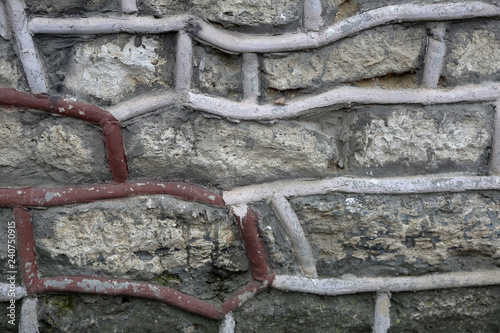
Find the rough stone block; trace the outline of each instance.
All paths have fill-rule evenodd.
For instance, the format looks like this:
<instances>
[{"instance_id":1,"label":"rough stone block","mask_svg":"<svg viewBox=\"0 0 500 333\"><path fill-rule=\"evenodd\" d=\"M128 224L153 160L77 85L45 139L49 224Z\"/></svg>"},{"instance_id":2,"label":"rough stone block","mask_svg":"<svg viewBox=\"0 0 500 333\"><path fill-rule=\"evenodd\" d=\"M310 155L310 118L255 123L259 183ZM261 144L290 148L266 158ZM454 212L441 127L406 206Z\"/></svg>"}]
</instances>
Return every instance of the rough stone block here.
<instances>
[{"instance_id":1,"label":"rough stone block","mask_svg":"<svg viewBox=\"0 0 500 333\"><path fill-rule=\"evenodd\" d=\"M318 274L325 276L336 276L344 274L369 275L420 274L437 271L456 271L494 268L500 264L500 216L499 192L481 192L476 193L402 195L356 195L336 194L292 199L291 202L304 228L311 245L317 261Z\"/></svg>"},{"instance_id":2,"label":"rough stone block","mask_svg":"<svg viewBox=\"0 0 500 333\"><path fill-rule=\"evenodd\" d=\"M484 174L489 172L489 157L492 141L492 130L494 110L492 106L479 104L470 104L466 105L440 105L424 107L412 106L370 106L358 108L356 114L358 119L351 127L350 137L346 141L349 146L343 148L347 153L348 173L366 175L386 175L384 176L444 172L466 172Z\"/></svg>"},{"instance_id":3,"label":"rough stone block","mask_svg":"<svg viewBox=\"0 0 500 333\"><path fill-rule=\"evenodd\" d=\"M172 88L175 63L175 34L169 34L150 36L120 34L97 37L81 37L69 38L47 37L37 37L36 40L49 76L54 94L63 94L77 99L103 105L114 104L133 95L138 95L156 88Z\"/></svg>"},{"instance_id":4,"label":"rough stone block","mask_svg":"<svg viewBox=\"0 0 500 333\"><path fill-rule=\"evenodd\" d=\"M88 1L72 0L58 1L60 0L30 0L26 2L28 14L34 15L38 15L42 14L57 17L65 15L79 15L86 14L90 12L121 12L121 5L120 0L92 0Z\"/></svg>"},{"instance_id":5,"label":"rough stone block","mask_svg":"<svg viewBox=\"0 0 500 333\"><path fill-rule=\"evenodd\" d=\"M22 65L14 51L11 41L7 41L0 37L0 86L12 88L20 90L27 90L27 82L25 76L23 72Z\"/></svg>"},{"instance_id":6,"label":"rough stone block","mask_svg":"<svg viewBox=\"0 0 500 333\"><path fill-rule=\"evenodd\" d=\"M500 287L467 288L419 292L397 293L392 295L392 306L390 311L391 321L390 332L455 332L459 333L472 332L484 333L491 332L498 332L500 328L500 320L498 315L500 311Z\"/></svg>"},{"instance_id":7,"label":"rough stone block","mask_svg":"<svg viewBox=\"0 0 500 333\"><path fill-rule=\"evenodd\" d=\"M86 295L70 294L68 295L46 295L39 298L38 312L40 332L62 333L71 332L125 332L129 333L160 332L166 331L174 333L183 333L187 332L198 333L204 332L209 333L217 333L219 322L194 315L155 301L125 297L104 297L96 295Z\"/></svg>"},{"instance_id":8,"label":"rough stone block","mask_svg":"<svg viewBox=\"0 0 500 333\"><path fill-rule=\"evenodd\" d=\"M243 74L242 73L242 56L229 55L208 47L198 46L194 47L194 57L193 61L194 69L194 86L204 93L211 95L216 95L235 100L241 99Z\"/></svg>"},{"instance_id":9,"label":"rough stone block","mask_svg":"<svg viewBox=\"0 0 500 333\"><path fill-rule=\"evenodd\" d=\"M500 54L498 51L500 48L500 21L484 21L482 22L470 22L454 24L450 26L450 32L447 38L447 43L449 51L443 74L443 84L448 85L455 85L467 83L479 83L487 80L491 81L500 79Z\"/></svg>"},{"instance_id":10,"label":"rough stone block","mask_svg":"<svg viewBox=\"0 0 500 333\"><path fill-rule=\"evenodd\" d=\"M52 208L42 212L34 212L33 216L40 270L43 276L103 274L107 276L151 281L173 287L202 298L211 298L238 289L241 278L245 278L249 265L235 224L225 209L214 208L195 203L181 201L168 196L132 197L121 201L99 202L72 207Z\"/></svg>"},{"instance_id":11,"label":"rough stone block","mask_svg":"<svg viewBox=\"0 0 500 333\"><path fill-rule=\"evenodd\" d=\"M15 325L12 325L7 322L12 319L6 316L9 314L9 309L6 308L11 304L6 302L5 303L1 302L0 305L0 316L2 319L0 322L0 330L1 332L10 333L18 333L19 329L19 317L21 310L21 302L19 299L16 303L15 313L16 315L15 321Z\"/></svg>"},{"instance_id":12,"label":"rough stone block","mask_svg":"<svg viewBox=\"0 0 500 333\"><path fill-rule=\"evenodd\" d=\"M263 78L268 88L283 90L312 87L317 88L329 83L351 82L391 74L399 74L416 71L421 63L421 54L425 39L425 29L421 27L408 27L396 25L388 27L381 27L362 32L358 35L345 39L317 51L296 53L282 57L273 56L263 59Z\"/></svg>"},{"instance_id":13,"label":"rough stone block","mask_svg":"<svg viewBox=\"0 0 500 333\"><path fill-rule=\"evenodd\" d=\"M289 293L273 290L268 293L261 294L246 303L234 314L236 322L236 333L257 332L295 332L299 333L312 332L316 333L331 332L370 332L373 321L374 300L371 294L364 294L335 297L327 297L308 294Z\"/></svg>"},{"instance_id":14,"label":"rough stone block","mask_svg":"<svg viewBox=\"0 0 500 333\"><path fill-rule=\"evenodd\" d=\"M228 187L285 178L318 177L326 175L329 160L335 156L335 150L327 137L298 125L286 122L271 124L262 124L250 122L235 124L226 121L206 118L192 113L187 115L185 110L175 108L163 111L158 115L141 118L127 126L124 132L125 143L132 178L145 177L175 178L195 182Z\"/></svg>"},{"instance_id":15,"label":"rough stone block","mask_svg":"<svg viewBox=\"0 0 500 333\"><path fill-rule=\"evenodd\" d=\"M102 132L98 129L80 120L52 116L46 112L34 111L28 111L21 109L10 109L0 106L0 187L44 186L58 184L72 184L110 180L111 176L105 154Z\"/></svg>"}]
</instances>

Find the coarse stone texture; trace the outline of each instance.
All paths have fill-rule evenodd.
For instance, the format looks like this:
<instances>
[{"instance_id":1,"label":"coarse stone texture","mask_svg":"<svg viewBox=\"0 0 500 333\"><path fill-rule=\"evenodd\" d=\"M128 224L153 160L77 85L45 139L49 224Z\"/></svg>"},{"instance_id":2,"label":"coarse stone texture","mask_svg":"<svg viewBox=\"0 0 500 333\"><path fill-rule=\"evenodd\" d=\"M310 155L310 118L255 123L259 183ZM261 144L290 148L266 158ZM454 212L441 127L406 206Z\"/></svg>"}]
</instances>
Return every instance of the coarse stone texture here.
<instances>
[{"instance_id":1,"label":"coarse stone texture","mask_svg":"<svg viewBox=\"0 0 500 333\"><path fill-rule=\"evenodd\" d=\"M353 174L390 176L395 175L434 173L439 172L467 172L475 174L484 174L489 172L489 158L492 142L493 106L485 104L478 104L456 105L439 105L422 107L416 106L376 106L358 107L356 114L358 120L351 127L351 132L347 143L349 147L344 149L347 153L349 172Z\"/></svg>"},{"instance_id":2,"label":"coarse stone texture","mask_svg":"<svg viewBox=\"0 0 500 333\"><path fill-rule=\"evenodd\" d=\"M472 22L454 24L449 27L450 31L446 38L449 50L449 54L445 65L442 82L446 85L457 85L467 83L480 83L486 80L500 80L500 55L498 51L500 48L500 21L496 20L494 21Z\"/></svg>"},{"instance_id":3,"label":"coarse stone texture","mask_svg":"<svg viewBox=\"0 0 500 333\"><path fill-rule=\"evenodd\" d=\"M194 77L195 87L204 93L211 95L216 95L235 100L241 98L243 74L242 73L242 57L240 56L226 54L209 47L199 46L194 47L194 57L193 61L194 69Z\"/></svg>"},{"instance_id":4,"label":"coarse stone texture","mask_svg":"<svg viewBox=\"0 0 500 333\"><path fill-rule=\"evenodd\" d=\"M300 0L263 0L259 1L249 0L223 0L219 1L205 0L191 0L187 1L177 0L144 0L139 2L146 12L151 11L157 15L167 15L183 13L188 10L197 15L207 20L227 26L237 27L241 26L258 27L272 29L273 27L286 26L294 23L297 25L301 16L302 4Z\"/></svg>"},{"instance_id":5,"label":"coarse stone texture","mask_svg":"<svg viewBox=\"0 0 500 333\"><path fill-rule=\"evenodd\" d=\"M292 199L291 203L305 231L317 261L318 274L325 276L338 276L343 274L374 275L420 274L437 271L453 271L481 269L490 269L500 266L500 245L499 192L480 192L476 193L403 195L355 195L337 194Z\"/></svg>"},{"instance_id":6,"label":"coarse stone texture","mask_svg":"<svg viewBox=\"0 0 500 333\"><path fill-rule=\"evenodd\" d=\"M373 312L374 302L372 294L363 294L335 297L328 297L308 294L290 293L273 290L269 292L260 294L253 299L244 304L240 310L234 314L236 321L236 333L257 332L290 332L299 333L308 332L312 333L335 332L370 332L373 321Z\"/></svg>"},{"instance_id":7,"label":"coarse stone texture","mask_svg":"<svg viewBox=\"0 0 500 333\"><path fill-rule=\"evenodd\" d=\"M10 309L6 308L11 305L7 302L0 302L0 331L7 333L18 333L18 329L20 317L21 305L22 301L18 300L15 304L15 325L12 325L7 322L12 319L6 315L10 314Z\"/></svg>"},{"instance_id":8,"label":"coarse stone texture","mask_svg":"<svg viewBox=\"0 0 500 333\"><path fill-rule=\"evenodd\" d=\"M298 125L287 122L282 122L271 124L263 124L251 122L230 123L222 120L206 118L179 108L171 108L156 115L139 118L124 129L124 138L132 178L147 177L172 178L227 187L286 178L317 177L326 175L329 160L335 156L336 152L329 139L322 135Z\"/></svg>"},{"instance_id":9,"label":"coarse stone texture","mask_svg":"<svg viewBox=\"0 0 500 333\"><path fill-rule=\"evenodd\" d=\"M16 285L19 286L21 285L21 276L19 263L19 259L17 251L17 238L18 237L14 238L14 243L10 243L11 247L13 244L17 252L14 253L14 257L9 257L9 244L8 239L9 232L8 223L14 221L14 214L12 209L2 208L0 212L0 273L3 278L2 283L7 283L10 281L4 280L13 273L6 273L9 271L13 271L17 272L16 277ZM13 263L8 260L14 260L14 269L9 266Z\"/></svg>"},{"instance_id":10,"label":"coarse stone texture","mask_svg":"<svg viewBox=\"0 0 500 333\"><path fill-rule=\"evenodd\" d=\"M46 15L54 17L73 15L79 15L86 14L90 12L98 12L102 13L115 12L121 12L121 5L120 0L88 0L84 1L78 0L67 0L63 1L57 0L30 0L26 2L26 9L28 14L35 15Z\"/></svg>"},{"instance_id":11,"label":"coarse stone texture","mask_svg":"<svg viewBox=\"0 0 500 333\"><path fill-rule=\"evenodd\" d=\"M36 38L38 47L41 52L51 83L53 93L58 94L63 93L80 101L86 101L100 105L114 104L131 96L138 95L156 88L170 88L173 84L173 75L175 64L175 34L169 34L150 36L119 34L99 37L77 37L73 38L41 37Z\"/></svg>"},{"instance_id":12,"label":"coarse stone texture","mask_svg":"<svg viewBox=\"0 0 500 333\"><path fill-rule=\"evenodd\" d=\"M109 297L93 295L68 294L70 295L49 295L39 297L38 313L40 333L61 333L72 332L105 333L110 332L123 333L163 332L182 333L217 333L219 322L188 313L159 302L129 297Z\"/></svg>"},{"instance_id":13,"label":"coarse stone texture","mask_svg":"<svg viewBox=\"0 0 500 333\"><path fill-rule=\"evenodd\" d=\"M79 120L63 117L55 117L46 112L34 111L27 111L23 109L10 109L0 106L0 187L51 186L58 184L70 184L110 180L111 176L105 154L102 132L97 128Z\"/></svg>"},{"instance_id":14,"label":"coarse stone texture","mask_svg":"<svg viewBox=\"0 0 500 333\"><path fill-rule=\"evenodd\" d=\"M323 87L328 83L336 83L349 82L391 74L400 74L417 70L421 61L421 54L425 39L425 30L422 26L409 27L401 25L397 25L389 27L381 27L362 32L358 35L340 41L317 51L293 53L284 57L273 55L264 58L262 69L264 73L263 77L266 87L281 90L285 90L302 88L315 89Z\"/></svg>"},{"instance_id":15,"label":"coarse stone texture","mask_svg":"<svg viewBox=\"0 0 500 333\"><path fill-rule=\"evenodd\" d=\"M392 304L390 313L391 319L391 325L390 332L448 332L453 333L470 332L487 333L500 331L500 286L490 287L454 289L433 291L396 293L392 295Z\"/></svg>"},{"instance_id":16,"label":"coarse stone texture","mask_svg":"<svg viewBox=\"0 0 500 333\"><path fill-rule=\"evenodd\" d=\"M28 90L27 82L23 72L22 65L14 51L11 41L7 41L0 37L0 86L12 88L20 90Z\"/></svg>"},{"instance_id":17,"label":"coarse stone texture","mask_svg":"<svg viewBox=\"0 0 500 333\"><path fill-rule=\"evenodd\" d=\"M153 281L204 298L212 298L217 295L234 291L245 277L249 264L237 231L237 227L228 214L227 210L184 201L161 195L162 196L135 197L118 201L100 202L82 205L71 208L52 208L45 211L33 213L40 271L45 276L76 274L87 275L103 274L107 276Z\"/></svg>"}]
</instances>

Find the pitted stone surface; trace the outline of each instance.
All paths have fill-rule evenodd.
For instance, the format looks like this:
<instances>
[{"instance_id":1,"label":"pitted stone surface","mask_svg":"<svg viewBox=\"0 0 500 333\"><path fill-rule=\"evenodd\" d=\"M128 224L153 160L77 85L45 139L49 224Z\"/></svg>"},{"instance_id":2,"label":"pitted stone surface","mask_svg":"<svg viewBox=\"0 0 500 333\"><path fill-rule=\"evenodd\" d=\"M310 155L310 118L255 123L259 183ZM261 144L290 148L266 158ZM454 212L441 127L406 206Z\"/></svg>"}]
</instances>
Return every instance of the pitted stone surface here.
<instances>
[{"instance_id":1,"label":"pitted stone surface","mask_svg":"<svg viewBox=\"0 0 500 333\"><path fill-rule=\"evenodd\" d=\"M1 187L18 187L38 185L71 184L101 180L109 180L111 177L104 150L104 145L101 131L87 124L80 120L54 117L44 112L19 110L0 107L0 180Z\"/></svg>"},{"instance_id":2,"label":"pitted stone surface","mask_svg":"<svg viewBox=\"0 0 500 333\"><path fill-rule=\"evenodd\" d=\"M424 43L425 29L420 27L390 26L378 28L362 32L358 35L331 45L317 51L296 53L283 57L264 58L263 62L264 80L269 88L280 90L317 87L329 83L349 82L391 74L399 74L414 71L420 66L421 54Z\"/></svg>"},{"instance_id":3,"label":"pitted stone surface","mask_svg":"<svg viewBox=\"0 0 500 333\"><path fill-rule=\"evenodd\" d=\"M293 207L304 228L316 257L318 273L325 276L334 276L350 273L358 275L419 274L437 271L466 270L493 268L500 264L500 245L499 194L495 192L446 194L432 195L428 194L400 196L351 195L337 194L322 197L318 196L291 199Z\"/></svg>"},{"instance_id":4,"label":"pitted stone surface","mask_svg":"<svg viewBox=\"0 0 500 333\"><path fill-rule=\"evenodd\" d=\"M283 178L318 177L326 174L329 160L335 156L336 152L329 139L322 135L297 125L286 122L274 124L262 124L247 122L233 124L222 120L210 119L195 115L189 116L180 110L172 110L159 115L141 119L128 126L124 135L126 148L132 177L145 177L180 178L189 181L207 183L226 187L273 180Z\"/></svg>"},{"instance_id":5,"label":"pitted stone surface","mask_svg":"<svg viewBox=\"0 0 500 333\"><path fill-rule=\"evenodd\" d=\"M380 106L364 107L359 108L356 114L358 119L351 129L352 134L349 140L349 150L348 163L353 173L372 175L380 174L389 175L400 175L409 172L418 174L432 172L462 172L483 173L488 172L488 158L492 140L493 109L487 105L468 105L444 105L424 107L406 106L384 107Z\"/></svg>"},{"instance_id":6,"label":"pitted stone surface","mask_svg":"<svg viewBox=\"0 0 500 333\"><path fill-rule=\"evenodd\" d=\"M371 294L365 294L334 297L326 297L308 294L290 293L273 290L268 293L261 294L249 301L234 315L237 323L235 332L239 333L254 332L295 332L299 333L312 332L318 333L329 332L369 332L373 323L373 311L374 301Z\"/></svg>"},{"instance_id":7,"label":"pitted stone surface","mask_svg":"<svg viewBox=\"0 0 500 333\"><path fill-rule=\"evenodd\" d=\"M500 323L498 315L500 311L500 286L455 289L433 291L396 293L392 295L391 320L390 332L421 332L425 331L438 332L496 332L500 330Z\"/></svg>"},{"instance_id":8,"label":"pitted stone surface","mask_svg":"<svg viewBox=\"0 0 500 333\"><path fill-rule=\"evenodd\" d=\"M40 333L93 332L124 332L130 333L159 332L160 328L173 333L218 333L218 321L203 318L154 301L125 297L104 297L97 295L81 295L69 294L67 295L53 295L40 297L38 310Z\"/></svg>"}]
</instances>

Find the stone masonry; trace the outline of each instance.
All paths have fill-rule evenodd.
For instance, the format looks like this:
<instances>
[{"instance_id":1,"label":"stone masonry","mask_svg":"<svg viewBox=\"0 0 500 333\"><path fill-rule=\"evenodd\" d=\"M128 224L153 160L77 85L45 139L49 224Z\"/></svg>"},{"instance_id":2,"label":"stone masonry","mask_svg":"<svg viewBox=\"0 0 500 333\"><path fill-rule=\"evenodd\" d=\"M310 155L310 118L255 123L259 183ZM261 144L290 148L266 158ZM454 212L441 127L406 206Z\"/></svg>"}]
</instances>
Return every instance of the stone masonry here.
<instances>
[{"instance_id":1,"label":"stone masonry","mask_svg":"<svg viewBox=\"0 0 500 333\"><path fill-rule=\"evenodd\" d=\"M97 0L93 1L0 0L0 274L1 332L225 332L500 332L500 7L498 1L226 0Z\"/></svg>"}]
</instances>

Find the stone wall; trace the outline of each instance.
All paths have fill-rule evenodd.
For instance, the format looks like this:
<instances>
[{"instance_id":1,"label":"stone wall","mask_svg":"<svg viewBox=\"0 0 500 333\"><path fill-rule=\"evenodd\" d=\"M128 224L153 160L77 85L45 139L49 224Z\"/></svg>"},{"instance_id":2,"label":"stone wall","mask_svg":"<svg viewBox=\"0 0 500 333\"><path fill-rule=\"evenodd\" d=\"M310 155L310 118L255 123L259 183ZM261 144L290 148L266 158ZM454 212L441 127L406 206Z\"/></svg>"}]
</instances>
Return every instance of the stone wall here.
<instances>
[{"instance_id":1,"label":"stone wall","mask_svg":"<svg viewBox=\"0 0 500 333\"><path fill-rule=\"evenodd\" d=\"M0 296L2 332L348 332L500 332L500 91L500 8L496 1L471 1L251 0L100 0L96 1L6 0L0 3L0 228ZM15 223L16 257L8 252ZM9 275L14 275L15 297L10 291ZM7 322L14 312L14 325Z\"/></svg>"}]
</instances>

